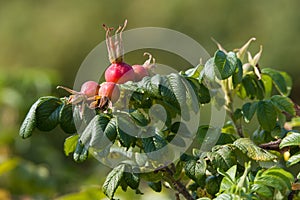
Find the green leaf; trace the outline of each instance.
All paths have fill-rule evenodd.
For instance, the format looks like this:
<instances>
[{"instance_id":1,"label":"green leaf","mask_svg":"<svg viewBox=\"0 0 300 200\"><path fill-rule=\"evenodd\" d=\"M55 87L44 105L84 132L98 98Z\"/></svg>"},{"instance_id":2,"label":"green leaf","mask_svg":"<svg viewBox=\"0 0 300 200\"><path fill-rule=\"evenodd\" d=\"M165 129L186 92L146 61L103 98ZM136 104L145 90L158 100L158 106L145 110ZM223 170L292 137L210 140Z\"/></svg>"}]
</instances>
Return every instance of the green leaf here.
<instances>
[{"instance_id":1,"label":"green leaf","mask_svg":"<svg viewBox=\"0 0 300 200\"><path fill-rule=\"evenodd\" d=\"M132 118L138 125L143 126L147 126L150 122L150 121L147 117L145 113L140 110L136 109L138 110L134 110L130 112L130 114Z\"/></svg>"},{"instance_id":2,"label":"green leaf","mask_svg":"<svg viewBox=\"0 0 300 200\"><path fill-rule=\"evenodd\" d=\"M204 68L201 72L200 75L200 79L206 78L206 79L210 81L214 81L216 76L215 73L215 67L214 58L210 58L205 64Z\"/></svg>"},{"instance_id":3,"label":"green leaf","mask_svg":"<svg viewBox=\"0 0 300 200\"><path fill-rule=\"evenodd\" d=\"M181 116L184 120L189 120L190 117L189 114L187 106L187 97L186 90L187 90L183 82L184 80L184 78L178 74L172 73L167 76L167 81L171 90L175 95L176 99L178 102L180 106Z\"/></svg>"},{"instance_id":4,"label":"green leaf","mask_svg":"<svg viewBox=\"0 0 300 200\"><path fill-rule=\"evenodd\" d=\"M286 96L289 96L292 89L292 79L286 72L282 72L281 70L280 74L284 77L287 88L287 91Z\"/></svg>"},{"instance_id":5,"label":"green leaf","mask_svg":"<svg viewBox=\"0 0 300 200\"><path fill-rule=\"evenodd\" d=\"M192 160L187 161L184 168L185 170L185 174L190 178L196 182L197 184L201 184L202 179L206 176L205 175L207 165L205 160L204 159L200 159L196 160L194 159L190 159Z\"/></svg>"},{"instance_id":6,"label":"green leaf","mask_svg":"<svg viewBox=\"0 0 300 200\"><path fill-rule=\"evenodd\" d=\"M209 91L207 87L206 87L202 84L200 84L199 89L197 94L198 98L200 104L204 104L209 103L211 99Z\"/></svg>"},{"instance_id":7,"label":"green leaf","mask_svg":"<svg viewBox=\"0 0 300 200\"><path fill-rule=\"evenodd\" d=\"M296 164L300 162L300 152L298 152L298 153L290 157L286 163L286 166L289 167Z\"/></svg>"},{"instance_id":8,"label":"green leaf","mask_svg":"<svg viewBox=\"0 0 300 200\"><path fill-rule=\"evenodd\" d=\"M129 116L122 115L117 117L117 133L120 141L122 145L123 146L127 148L128 148L135 143L136 139L137 138L131 135L137 135L139 132L138 128L137 128L132 120Z\"/></svg>"},{"instance_id":9,"label":"green leaf","mask_svg":"<svg viewBox=\"0 0 300 200\"><path fill-rule=\"evenodd\" d=\"M237 165L235 165L231 167L225 172L219 168L218 169L218 173L219 173L224 176L221 182L219 192L221 192L229 190L232 186L236 184L236 179Z\"/></svg>"},{"instance_id":10,"label":"green leaf","mask_svg":"<svg viewBox=\"0 0 300 200\"><path fill-rule=\"evenodd\" d=\"M104 183L102 189L104 193L108 198L113 199L114 194L118 187L123 177L125 170L125 166L126 165L122 164L116 167L108 174Z\"/></svg>"},{"instance_id":11,"label":"green leaf","mask_svg":"<svg viewBox=\"0 0 300 200\"><path fill-rule=\"evenodd\" d=\"M245 91L248 98L253 99L258 98L259 96L258 94L262 92L258 92L262 89L258 87L256 80L257 78L253 75L249 75L249 74L245 76L242 81L242 86L243 86Z\"/></svg>"},{"instance_id":12,"label":"green leaf","mask_svg":"<svg viewBox=\"0 0 300 200\"><path fill-rule=\"evenodd\" d=\"M160 135L156 134L154 136L145 138L142 138L142 143L145 153L150 153L152 154L147 154L149 157L155 160L165 155L161 155L157 152L156 151L161 149L167 145L167 143ZM153 133L149 134L149 135L153 135ZM151 130L148 130L152 132L152 127ZM158 130L153 130L153 131L157 131Z\"/></svg>"},{"instance_id":13,"label":"green leaf","mask_svg":"<svg viewBox=\"0 0 300 200\"><path fill-rule=\"evenodd\" d=\"M274 69L267 68L263 68L265 69L262 69L262 73L270 76L272 79L274 85L280 94L287 96L288 95L288 91L286 82L284 76L278 71Z\"/></svg>"},{"instance_id":14,"label":"green leaf","mask_svg":"<svg viewBox=\"0 0 300 200\"><path fill-rule=\"evenodd\" d=\"M37 127L41 130L40 128L44 128L45 131L53 129L58 123L58 115L57 110L52 114L54 115L47 116L48 112L47 108L43 110L49 103L50 109L54 109L58 108L55 106L60 106L61 102L58 98L50 96L45 96L47 97L42 97L37 100L31 107L24 120L20 128L19 133L20 136L25 139L31 136L34 129ZM50 117L49 121L46 117ZM50 123L49 125L46 123ZM42 113L40 112L43 111ZM48 127L43 127L46 126Z\"/></svg>"},{"instance_id":15,"label":"green leaf","mask_svg":"<svg viewBox=\"0 0 300 200\"><path fill-rule=\"evenodd\" d=\"M38 105L36 109L36 116L37 124L37 128L42 131L49 131L53 129L58 125L59 121L59 117L60 111L62 107L62 103L61 100L55 97L45 97L42 100Z\"/></svg>"},{"instance_id":16,"label":"green leaf","mask_svg":"<svg viewBox=\"0 0 300 200\"><path fill-rule=\"evenodd\" d=\"M76 134L74 135L73 135L65 139L64 146L64 151L66 156L67 156L71 153L75 151L79 136L80 135Z\"/></svg>"},{"instance_id":17,"label":"green leaf","mask_svg":"<svg viewBox=\"0 0 300 200\"><path fill-rule=\"evenodd\" d=\"M140 178L138 174L136 174L128 172L124 172L123 178L128 186L133 189L138 189L140 181Z\"/></svg>"},{"instance_id":18,"label":"green leaf","mask_svg":"<svg viewBox=\"0 0 300 200\"><path fill-rule=\"evenodd\" d=\"M100 126L102 120L104 119L100 116L102 115L96 115L90 122L81 135L79 139L83 145L87 148L91 147L90 146L98 149L102 149L109 145L110 143L110 142L104 135L101 125Z\"/></svg>"},{"instance_id":19,"label":"green leaf","mask_svg":"<svg viewBox=\"0 0 300 200\"><path fill-rule=\"evenodd\" d=\"M26 138L30 137L32 134L32 133L36 126L36 109L38 105L39 105L42 100L40 99L38 99L31 107L24 120L20 128L19 133L20 136L25 139Z\"/></svg>"},{"instance_id":20,"label":"green leaf","mask_svg":"<svg viewBox=\"0 0 300 200\"><path fill-rule=\"evenodd\" d=\"M188 69L188 70L184 72L184 76L195 79L199 78L200 74L200 73L204 67L204 66L200 64L195 67L190 69Z\"/></svg>"},{"instance_id":21,"label":"green leaf","mask_svg":"<svg viewBox=\"0 0 300 200\"><path fill-rule=\"evenodd\" d=\"M140 175L140 178L146 181L151 182L157 182L163 179L164 174L160 171L156 171L152 172L142 173Z\"/></svg>"},{"instance_id":22,"label":"green leaf","mask_svg":"<svg viewBox=\"0 0 300 200\"><path fill-rule=\"evenodd\" d=\"M253 184L251 187L251 191L254 192L255 192L260 195L264 197L270 197L268 198L272 197L273 193L273 190L269 187L265 185L261 184Z\"/></svg>"},{"instance_id":23,"label":"green leaf","mask_svg":"<svg viewBox=\"0 0 300 200\"><path fill-rule=\"evenodd\" d=\"M295 116L296 112L294 107L294 103L292 102L290 98L283 96L277 95L275 95L271 97L271 100L274 105L280 110L285 112L293 116Z\"/></svg>"},{"instance_id":24,"label":"green leaf","mask_svg":"<svg viewBox=\"0 0 300 200\"><path fill-rule=\"evenodd\" d=\"M257 118L261 126L264 130L270 131L274 128L276 124L277 114L276 110L274 106L270 100L266 100L264 101L260 101L258 102L257 111Z\"/></svg>"},{"instance_id":25,"label":"green leaf","mask_svg":"<svg viewBox=\"0 0 300 200\"><path fill-rule=\"evenodd\" d=\"M300 133L294 132L290 132L286 134L288 135L287 136L283 138L279 146L280 149L284 148L282 147L292 146L296 146L300 145Z\"/></svg>"},{"instance_id":26,"label":"green leaf","mask_svg":"<svg viewBox=\"0 0 300 200\"><path fill-rule=\"evenodd\" d=\"M254 180L254 184L265 185L279 190L285 192L285 190L291 190L291 184L294 180L293 181L294 178L292 174L288 172L281 168L269 168L271 169L264 170L260 170Z\"/></svg>"},{"instance_id":27,"label":"green leaf","mask_svg":"<svg viewBox=\"0 0 300 200\"><path fill-rule=\"evenodd\" d=\"M242 64L240 60L241 59L237 59L237 66L235 72L232 76L232 81L234 88L239 84L242 82L243 76L243 71Z\"/></svg>"},{"instance_id":28,"label":"green leaf","mask_svg":"<svg viewBox=\"0 0 300 200\"><path fill-rule=\"evenodd\" d=\"M261 148L257 146L248 138L241 138L239 139L238 139L233 143L236 147L250 158L257 161L269 161L273 160L277 158L276 156Z\"/></svg>"},{"instance_id":29,"label":"green leaf","mask_svg":"<svg viewBox=\"0 0 300 200\"><path fill-rule=\"evenodd\" d=\"M230 145L223 145L219 146L215 146L212 151L213 152L208 153L208 157L211 161L213 166L215 169L220 168L224 171L228 170L230 167L236 164L236 158L234 154L234 146Z\"/></svg>"},{"instance_id":30,"label":"green leaf","mask_svg":"<svg viewBox=\"0 0 300 200\"><path fill-rule=\"evenodd\" d=\"M60 126L64 132L72 134L72 133L76 133L77 130L74 122L73 117L72 104L63 104L63 105L60 112L59 116L59 120Z\"/></svg>"},{"instance_id":31,"label":"green leaf","mask_svg":"<svg viewBox=\"0 0 300 200\"><path fill-rule=\"evenodd\" d=\"M215 200L239 200L243 199L238 195L234 194L230 194L224 193L219 195L215 198L213 199Z\"/></svg>"},{"instance_id":32,"label":"green leaf","mask_svg":"<svg viewBox=\"0 0 300 200\"><path fill-rule=\"evenodd\" d=\"M156 192L161 192L162 188L162 184L161 181L157 181L159 182L147 182L148 186Z\"/></svg>"},{"instance_id":33,"label":"green leaf","mask_svg":"<svg viewBox=\"0 0 300 200\"><path fill-rule=\"evenodd\" d=\"M73 157L74 161L78 162L82 162L84 161L88 158L88 154L89 146L87 145L83 145L80 140L81 139L79 139L76 146L75 150L73 154Z\"/></svg>"},{"instance_id":34,"label":"green leaf","mask_svg":"<svg viewBox=\"0 0 300 200\"><path fill-rule=\"evenodd\" d=\"M265 98L270 98L272 94L273 87L272 83L272 79L269 75L263 74L261 75L261 79L264 85L265 91Z\"/></svg>"},{"instance_id":35,"label":"green leaf","mask_svg":"<svg viewBox=\"0 0 300 200\"><path fill-rule=\"evenodd\" d=\"M215 53L214 60L215 66L217 67L218 73L216 74L220 74L220 75L219 79L223 80L226 79L232 75L235 71L237 64L237 58L235 53L231 52L230 52L226 55L223 51L219 50Z\"/></svg>"},{"instance_id":36,"label":"green leaf","mask_svg":"<svg viewBox=\"0 0 300 200\"><path fill-rule=\"evenodd\" d=\"M104 132L107 138L108 138L113 144L117 136L117 125L116 118L111 118L110 120L105 127Z\"/></svg>"},{"instance_id":37,"label":"green leaf","mask_svg":"<svg viewBox=\"0 0 300 200\"><path fill-rule=\"evenodd\" d=\"M300 127L300 117L296 117L292 118L290 122L286 122L286 124L290 127Z\"/></svg>"},{"instance_id":38,"label":"green leaf","mask_svg":"<svg viewBox=\"0 0 300 200\"><path fill-rule=\"evenodd\" d=\"M249 103L244 104L242 108L242 111L244 119L246 123L249 123L253 117L256 111L257 107L257 102L251 102L253 103L247 102Z\"/></svg>"}]
</instances>

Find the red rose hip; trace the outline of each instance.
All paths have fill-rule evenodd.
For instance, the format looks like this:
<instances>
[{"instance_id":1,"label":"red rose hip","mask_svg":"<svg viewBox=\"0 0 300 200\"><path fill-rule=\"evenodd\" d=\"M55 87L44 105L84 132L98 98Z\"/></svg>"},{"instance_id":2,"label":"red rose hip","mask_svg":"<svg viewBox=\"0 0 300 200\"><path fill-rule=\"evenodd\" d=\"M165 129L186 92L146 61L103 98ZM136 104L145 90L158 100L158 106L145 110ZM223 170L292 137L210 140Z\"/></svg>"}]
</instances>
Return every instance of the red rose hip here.
<instances>
[{"instance_id":1,"label":"red rose hip","mask_svg":"<svg viewBox=\"0 0 300 200\"><path fill-rule=\"evenodd\" d=\"M100 87L100 86L97 82L93 81L88 81L84 83L83 83L81 87L80 93L84 94L88 97L92 97L96 95L97 95L98 91Z\"/></svg>"},{"instance_id":2,"label":"red rose hip","mask_svg":"<svg viewBox=\"0 0 300 200\"><path fill-rule=\"evenodd\" d=\"M106 82L102 83L99 89L98 95L102 97L107 97L112 101L110 102L114 103L119 99L120 95L120 91L118 85L113 82Z\"/></svg>"},{"instance_id":3,"label":"red rose hip","mask_svg":"<svg viewBox=\"0 0 300 200\"><path fill-rule=\"evenodd\" d=\"M118 63L118 62L114 63L113 63L106 69L105 74L105 80L108 82L112 82L121 84L127 82L127 81L131 81L135 79L135 73L132 67L129 65L123 62Z\"/></svg>"},{"instance_id":4,"label":"red rose hip","mask_svg":"<svg viewBox=\"0 0 300 200\"><path fill-rule=\"evenodd\" d=\"M126 82L129 81L134 81L135 77L132 67L124 62L124 52L122 38L122 33L124 30L126 26L127 22L127 20L125 20L124 25L119 27L116 31L114 37L111 35L112 33L113 28L108 27L104 25L103 26L106 32L106 42L109 58L111 65L106 69L105 74L105 78L106 82L112 82L121 84Z\"/></svg>"},{"instance_id":5,"label":"red rose hip","mask_svg":"<svg viewBox=\"0 0 300 200\"><path fill-rule=\"evenodd\" d=\"M134 65L132 66L135 76L135 81L139 81L142 80L143 77L148 76L149 76L148 70L143 66L141 65Z\"/></svg>"}]
</instances>

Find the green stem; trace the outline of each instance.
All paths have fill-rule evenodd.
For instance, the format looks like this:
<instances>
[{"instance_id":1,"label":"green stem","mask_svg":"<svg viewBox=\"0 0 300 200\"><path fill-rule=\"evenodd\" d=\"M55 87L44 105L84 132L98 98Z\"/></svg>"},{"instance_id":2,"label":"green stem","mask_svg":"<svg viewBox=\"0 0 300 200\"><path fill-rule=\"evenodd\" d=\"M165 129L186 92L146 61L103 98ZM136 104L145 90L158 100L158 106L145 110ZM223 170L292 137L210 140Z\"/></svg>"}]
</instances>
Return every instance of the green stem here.
<instances>
[{"instance_id":1,"label":"green stem","mask_svg":"<svg viewBox=\"0 0 300 200\"><path fill-rule=\"evenodd\" d=\"M243 132L242 126L240 121L236 120L234 116L233 96L232 91L230 88L229 84L229 80L227 79L223 81L223 88L225 93L225 97L226 103L225 108L229 116L234 124L236 131L240 137L244 137Z\"/></svg>"}]
</instances>

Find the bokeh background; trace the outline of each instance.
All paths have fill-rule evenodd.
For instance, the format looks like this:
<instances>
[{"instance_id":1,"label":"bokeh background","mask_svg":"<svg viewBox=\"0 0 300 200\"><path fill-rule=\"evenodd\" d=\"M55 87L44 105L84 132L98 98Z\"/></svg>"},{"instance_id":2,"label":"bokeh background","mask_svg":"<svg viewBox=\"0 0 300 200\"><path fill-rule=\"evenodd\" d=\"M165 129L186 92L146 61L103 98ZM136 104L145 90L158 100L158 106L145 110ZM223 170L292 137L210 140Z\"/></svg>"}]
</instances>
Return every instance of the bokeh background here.
<instances>
[{"instance_id":1,"label":"bokeh background","mask_svg":"<svg viewBox=\"0 0 300 200\"><path fill-rule=\"evenodd\" d=\"M226 1L214 0L210 1L200 0L172 0L158 1L128 0L116 1L112 0L68 1L60 1L14 0L10 1L0 0L0 199L90 199L104 198L99 189L109 169L92 158L86 162L79 164L74 163L71 157L65 157L63 150L64 138L69 136L61 132L58 128L46 134L35 130L34 137L23 141L18 135L19 126L30 106L39 96L48 95L63 95L55 89L57 85L73 86L74 80L81 63L90 51L100 42L104 40L104 30L100 27L104 23L113 27L123 23L124 19L128 19L128 29L149 26L169 28L186 34L200 43L212 55L216 49L216 45L212 42L211 37L216 38L227 50L239 47L252 37L256 37L257 41L250 47L253 52L257 52L261 43L264 49L260 64L261 67L272 67L276 69L287 71L293 78L294 88L291 95L295 102L300 103L300 82L299 78L300 72L300 14L299 10L300 1L294 0L287 1L271 0L260 1L256 0L251 1L231 0ZM153 198L153 193L149 194L147 189L143 189L146 194L142 197L136 195L131 191L117 194L122 199L148 199ZM183 63L164 54L156 54L157 60L162 63L177 67ZM128 63L142 63L144 58L135 54L128 56ZM174 196L166 189L160 198L170 198Z\"/></svg>"}]
</instances>

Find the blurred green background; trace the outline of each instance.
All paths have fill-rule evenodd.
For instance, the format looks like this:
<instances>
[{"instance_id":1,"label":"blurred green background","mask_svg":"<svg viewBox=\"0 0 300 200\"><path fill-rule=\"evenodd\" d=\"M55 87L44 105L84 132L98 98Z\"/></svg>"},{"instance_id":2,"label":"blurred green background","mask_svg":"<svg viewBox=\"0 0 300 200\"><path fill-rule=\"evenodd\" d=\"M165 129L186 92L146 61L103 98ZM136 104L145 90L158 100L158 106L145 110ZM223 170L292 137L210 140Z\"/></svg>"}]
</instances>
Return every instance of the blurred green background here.
<instances>
[{"instance_id":1,"label":"blurred green background","mask_svg":"<svg viewBox=\"0 0 300 200\"><path fill-rule=\"evenodd\" d=\"M212 55L217 48L210 38L213 37L227 49L238 48L252 36L258 39L251 48L256 53L259 49L259 44L263 45L264 49L260 65L264 67L271 67L289 72L294 79L294 87L291 97L300 104L300 95L297 91L300 87L299 74L300 58L299 54L300 50L300 1L294 0L287 1L271 0L261 1L255 0L251 1L231 0L226 1L214 0L210 1L198 0L181 1L177 0L162 1L156 0L149 1L137 0L126 1L98 0L82 1L78 0L68 1L39 1L35 0L19 1L10 1L0 0L0 199L54 199L63 196L68 199L89 199L104 198L99 189L109 169L92 158L81 164L74 163L71 157L65 157L63 150L63 142L66 135L58 128L48 133L43 133L36 131L34 137L23 141L18 135L19 126L30 106L41 95L63 95L54 89L58 84L72 87L78 68L85 57L98 43L104 40L104 30L100 27L104 23L113 27L123 23L124 19L128 19L128 29L150 26L167 28L176 30L188 35L200 43ZM118 194L121 199L139 198L133 192ZM142 62L144 57L134 58L129 56L128 63ZM159 198L169 198L174 197L168 190ZM144 188L144 199L154 198ZM176 60L168 60L169 65L178 65ZM157 56L159 63L166 58Z\"/></svg>"}]
</instances>

